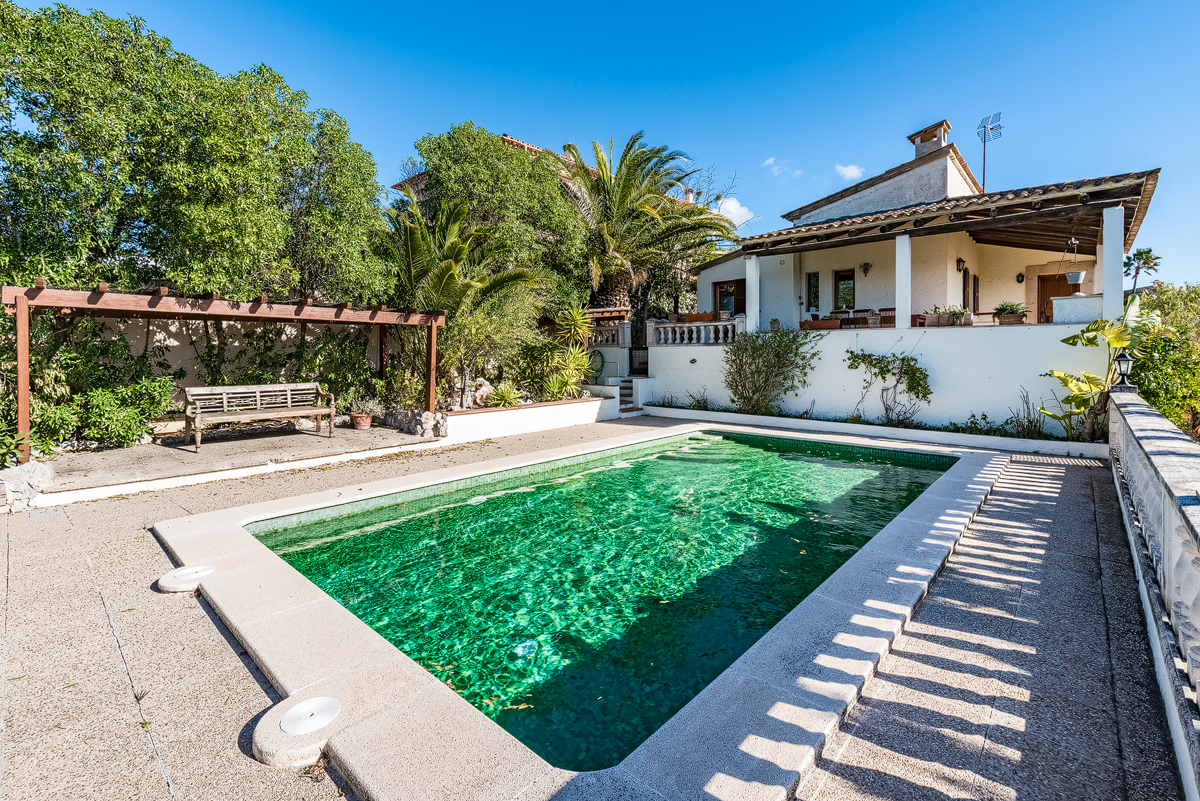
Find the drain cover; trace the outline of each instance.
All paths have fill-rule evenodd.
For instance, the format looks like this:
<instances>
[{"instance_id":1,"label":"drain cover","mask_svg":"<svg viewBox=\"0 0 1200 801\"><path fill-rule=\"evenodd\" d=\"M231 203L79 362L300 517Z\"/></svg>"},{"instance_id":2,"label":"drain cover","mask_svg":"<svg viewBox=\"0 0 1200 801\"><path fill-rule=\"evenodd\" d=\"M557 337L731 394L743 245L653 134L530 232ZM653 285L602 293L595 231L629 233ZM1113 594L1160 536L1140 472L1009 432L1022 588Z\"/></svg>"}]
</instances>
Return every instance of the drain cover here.
<instances>
[{"instance_id":1,"label":"drain cover","mask_svg":"<svg viewBox=\"0 0 1200 801\"><path fill-rule=\"evenodd\" d=\"M284 714L280 721L280 729L285 733L291 735L300 735L315 731L331 723L340 712L340 704L336 699L329 697L317 697L299 703Z\"/></svg>"}]
</instances>

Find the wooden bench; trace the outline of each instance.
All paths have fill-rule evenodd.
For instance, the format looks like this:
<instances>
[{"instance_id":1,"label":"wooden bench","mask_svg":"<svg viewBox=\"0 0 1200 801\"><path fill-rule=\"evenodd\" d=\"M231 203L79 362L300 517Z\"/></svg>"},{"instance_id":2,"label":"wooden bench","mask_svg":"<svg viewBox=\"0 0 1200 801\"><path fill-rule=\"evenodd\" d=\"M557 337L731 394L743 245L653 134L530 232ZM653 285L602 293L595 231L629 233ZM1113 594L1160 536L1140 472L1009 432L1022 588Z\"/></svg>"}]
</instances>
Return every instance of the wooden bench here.
<instances>
[{"instance_id":1,"label":"wooden bench","mask_svg":"<svg viewBox=\"0 0 1200 801\"><path fill-rule=\"evenodd\" d=\"M201 443L203 426L227 422L242 422L267 419L312 418L319 432L322 417L328 417L329 436L332 436L335 407L333 394L323 391L316 382L247 386L199 387L184 388L187 401L185 413L184 445L194 435L197 451ZM323 403L324 398L329 400L327 405Z\"/></svg>"}]
</instances>

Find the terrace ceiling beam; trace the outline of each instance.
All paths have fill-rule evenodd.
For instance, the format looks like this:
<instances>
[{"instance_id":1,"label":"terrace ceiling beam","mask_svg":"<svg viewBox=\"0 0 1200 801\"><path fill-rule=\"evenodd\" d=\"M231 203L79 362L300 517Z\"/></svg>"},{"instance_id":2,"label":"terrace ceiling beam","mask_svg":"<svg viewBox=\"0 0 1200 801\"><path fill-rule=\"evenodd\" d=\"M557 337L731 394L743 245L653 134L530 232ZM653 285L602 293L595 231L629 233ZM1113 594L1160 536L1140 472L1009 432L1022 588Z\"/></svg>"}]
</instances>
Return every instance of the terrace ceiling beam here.
<instances>
[{"instance_id":1,"label":"terrace ceiling beam","mask_svg":"<svg viewBox=\"0 0 1200 801\"><path fill-rule=\"evenodd\" d=\"M778 255L846 246L850 243L857 244L893 240L897 235L926 236L958 232L971 232L994 228L1010 228L1017 225L1036 225L1040 223L1073 220L1083 217L1098 217L1101 209L1125 204L1123 198L1103 201L1092 200L1085 205L1081 204L1048 207L1037 211L1023 211L991 217L964 218L953 214L943 223L904 227L898 225L885 233L878 233L876 223L867 229L853 229L861 233L851 237L849 230L842 235L826 231L826 240L800 245L774 246L770 243L743 246L745 253L763 256Z\"/></svg>"}]
</instances>

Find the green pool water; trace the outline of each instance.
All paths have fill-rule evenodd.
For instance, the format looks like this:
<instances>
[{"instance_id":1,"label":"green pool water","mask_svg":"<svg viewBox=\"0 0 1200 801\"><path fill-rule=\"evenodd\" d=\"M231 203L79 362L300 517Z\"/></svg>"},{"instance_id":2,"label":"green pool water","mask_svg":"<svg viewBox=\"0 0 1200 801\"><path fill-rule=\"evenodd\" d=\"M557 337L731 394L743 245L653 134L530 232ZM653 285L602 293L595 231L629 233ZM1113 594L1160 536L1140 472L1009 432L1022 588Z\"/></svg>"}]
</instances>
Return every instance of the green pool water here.
<instances>
[{"instance_id":1,"label":"green pool water","mask_svg":"<svg viewBox=\"0 0 1200 801\"><path fill-rule=\"evenodd\" d=\"M536 752L559 768L584 771L614 766L709 683L934 481L953 462L952 458L766 437L698 434L396 495L354 507L267 521L251 528L261 540L323 590Z\"/></svg>"}]
</instances>

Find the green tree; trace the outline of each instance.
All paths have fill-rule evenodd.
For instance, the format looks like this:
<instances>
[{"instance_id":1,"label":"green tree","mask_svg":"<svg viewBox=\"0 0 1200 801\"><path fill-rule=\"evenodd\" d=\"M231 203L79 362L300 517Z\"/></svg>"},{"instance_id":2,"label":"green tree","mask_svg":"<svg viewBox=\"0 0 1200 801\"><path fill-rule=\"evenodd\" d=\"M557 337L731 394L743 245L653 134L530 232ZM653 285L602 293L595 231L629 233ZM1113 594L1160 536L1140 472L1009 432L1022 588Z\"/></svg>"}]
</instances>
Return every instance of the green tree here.
<instances>
[{"instance_id":1,"label":"green tree","mask_svg":"<svg viewBox=\"0 0 1200 801\"><path fill-rule=\"evenodd\" d=\"M545 267L583 286L584 226L562 191L558 163L549 153L534 154L508 146L500 137L469 121L454 126L446 133L425 135L414 144L422 163L410 171L423 169L426 178L420 189L422 211L426 218L434 218L440 208L462 202L470 210L466 222L473 226L487 226L490 240L508 266L523 268Z\"/></svg>"},{"instance_id":2,"label":"green tree","mask_svg":"<svg viewBox=\"0 0 1200 801\"><path fill-rule=\"evenodd\" d=\"M1124 275L1128 277L1133 276L1133 291L1136 292L1137 285L1139 276L1143 273L1150 274L1156 273L1161 263L1161 257L1157 256L1150 248L1140 248L1124 258Z\"/></svg>"},{"instance_id":3,"label":"green tree","mask_svg":"<svg viewBox=\"0 0 1200 801\"><path fill-rule=\"evenodd\" d=\"M1160 313L1165 324L1186 330L1188 337L1200 344L1200 283L1177 286L1156 281L1153 286L1141 296L1142 304L1147 310Z\"/></svg>"},{"instance_id":4,"label":"green tree","mask_svg":"<svg viewBox=\"0 0 1200 801\"><path fill-rule=\"evenodd\" d=\"M31 261L59 266L58 282L69 285L105 280L126 290L166 283L187 294L215 291L233 299L306 293L346 299L347 286L367 298L387 285L370 256L371 239L380 226L374 165L367 154L349 140L345 122L330 111L308 112L306 97L265 66L223 77L179 52L137 18L115 19L96 11L85 15L63 6L32 12L0 0L0 223L0 254L11 267L30 269Z\"/></svg>"},{"instance_id":5,"label":"green tree","mask_svg":"<svg viewBox=\"0 0 1200 801\"><path fill-rule=\"evenodd\" d=\"M576 145L567 145L559 162L570 177L569 192L587 228L587 257L594 307L630 307L630 291L644 282L651 268L688 260L693 254L715 242L736 238L732 222L710 208L681 201L672 195L690 175L685 154L662 146L652 147L644 144L642 131L630 136L617 160L613 161L611 139L607 152L599 142L592 141L594 166L587 165Z\"/></svg>"},{"instance_id":6,"label":"green tree","mask_svg":"<svg viewBox=\"0 0 1200 801\"><path fill-rule=\"evenodd\" d=\"M1184 431L1196 439L1200 422L1200 345L1191 336L1191 331L1182 327L1177 330L1177 336L1155 336L1142 345L1142 356L1135 362L1129 378L1144 399Z\"/></svg>"}]
</instances>

